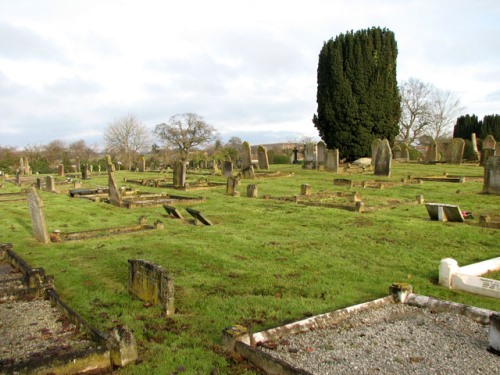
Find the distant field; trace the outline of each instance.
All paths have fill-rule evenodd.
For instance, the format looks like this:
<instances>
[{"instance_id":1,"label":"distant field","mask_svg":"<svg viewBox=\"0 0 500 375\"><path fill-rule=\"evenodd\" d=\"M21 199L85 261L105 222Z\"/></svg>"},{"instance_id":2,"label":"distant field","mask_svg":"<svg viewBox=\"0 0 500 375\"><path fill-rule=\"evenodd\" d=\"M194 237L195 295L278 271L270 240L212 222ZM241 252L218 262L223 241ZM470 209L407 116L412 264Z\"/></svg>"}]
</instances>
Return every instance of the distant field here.
<instances>
[{"instance_id":1,"label":"distant field","mask_svg":"<svg viewBox=\"0 0 500 375\"><path fill-rule=\"evenodd\" d=\"M65 187L59 186L61 194L41 192L49 231L57 229L67 232L134 225L142 214L152 223L160 218L166 229L78 241L41 245L34 240L26 201L1 201L2 211L0 218L1 242L12 242L15 251L36 267L44 267L47 273L55 276L56 287L63 299L87 320L103 331L117 324L125 324L132 329L138 341L142 363L125 369L122 374L145 374L182 372L208 374L217 369L219 374L254 373L245 363L237 363L223 354L219 343L223 327L239 323L255 331L388 295L389 284L397 281L411 283L417 293L499 311L500 301L493 299L445 289L437 285L439 261L443 258L455 258L461 266L500 256L500 231L478 227L479 215L500 216L500 197L482 194L482 180L483 168L477 166L429 165L393 163L393 177L384 179L386 185L383 189L359 186L352 188L333 186L333 178L350 178L356 183L376 180L370 172L350 175L303 169L299 166L273 165L270 169L281 171L281 177L240 181L241 197L226 196L224 186L187 192L170 189L127 185L137 190L207 198L204 202L190 205L212 221L214 226L192 225L183 205L176 206L186 218L185 222L169 218L162 207L129 210L87 200L70 198ZM128 262L132 258L145 259L160 265L172 272L175 278L175 316L166 320L158 307L146 307L127 293ZM343 209L304 205L285 200L263 199L264 195L284 198L300 194L302 184L309 184L319 203L351 204L346 196L355 191L361 195L367 212L357 213ZM418 194L423 194L426 201L459 205L462 210L472 212L474 218L464 223L430 222L425 206L415 203ZM409 177L440 176L444 174L466 176L466 183L431 182L404 184L400 181ZM117 180L162 177L157 173L116 172ZM107 186L107 175L103 173L81 183L83 187ZM246 198L247 184L257 184L260 198ZM19 187L6 182L0 193L20 191ZM206 176L212 182L226 182L222 176ZM187 181L196 181L201 176L190 173Z\"/></svg>"}]
</instances>

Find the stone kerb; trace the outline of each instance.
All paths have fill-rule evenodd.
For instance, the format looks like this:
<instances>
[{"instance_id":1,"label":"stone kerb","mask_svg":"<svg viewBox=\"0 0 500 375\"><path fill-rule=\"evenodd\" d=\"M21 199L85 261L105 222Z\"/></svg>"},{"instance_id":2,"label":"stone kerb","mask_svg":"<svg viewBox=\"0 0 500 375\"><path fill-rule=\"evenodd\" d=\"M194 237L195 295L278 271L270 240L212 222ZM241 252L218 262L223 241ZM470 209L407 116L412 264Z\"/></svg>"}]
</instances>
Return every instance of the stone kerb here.
<instances>
[{"instance_id":1,"label":"stone kerb","mask_svg":"<svg viewBox=\"0 0 500 375\"><path fill-rule=\"evenodd\" d=\"M37 190L33 187L29 187L27 193L27 198L29 210L30 212L33 230L33 234L38 241L42 243L49 243L50 239L43 210L44 205L42 200L38 194Z\"/></svg>"},{"instance_id":2,"label":"stone kerb","mask_svg":"<svg viewBox=\"0 0 500 375\"><path fill-rule=\"evenodd\" d=\"M484 193L500 195L500 156L491 156L485 164L484 170L484 174L483 191Z\"/></svg>"},{"instance_id":3,"label":"stone kerb","mask_svg":"<svg viewBox=\"0 0 500 375\"><path fill-rule=\"evenodd\" d=\"M488 272L500 270L500 257L461 267L459 267L458 262L451 258L442 259L439 266L439 284L450 289L455 289L495 298L500 298L500 281L486 278L480 276Z\"/></svg>"},{"instance_id":4,"label":"stone kerb","mask_svg":"<svg viewBox=\"0 0 500 375\"><path fill-rule=\"evenodd\" d=\"M156 305L161 305L168 317L173 316L174 312L174 280L172 275L162 267L146 260L134 259L128 259L129 271L128 288L129 292L143 301Z\"/></svg>"}]
</instances>

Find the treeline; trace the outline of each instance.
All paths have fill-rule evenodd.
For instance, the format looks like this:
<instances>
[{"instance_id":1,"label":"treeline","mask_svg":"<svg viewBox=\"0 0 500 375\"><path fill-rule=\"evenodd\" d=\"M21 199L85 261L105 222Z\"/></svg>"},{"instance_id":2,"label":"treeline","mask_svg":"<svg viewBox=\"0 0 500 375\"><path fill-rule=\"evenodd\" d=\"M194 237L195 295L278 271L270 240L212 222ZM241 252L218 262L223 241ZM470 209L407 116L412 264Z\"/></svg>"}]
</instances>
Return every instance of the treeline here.
<instances>
[{"instance_id":1,"label":"treeline","mask_svg":"<svg viewBox=\"0 0 500 375\"><path fill-rule=\"evenodd\" d=\"M472 114L459 117L454 127L453 136L455 138L471 139L472 133L475 133L477 138L484 139L488 135L492 135L498 142L500 139L500 115L497 114L484 116L483 120L479 120L476 115Z\"/></svg>"}]
</instances>

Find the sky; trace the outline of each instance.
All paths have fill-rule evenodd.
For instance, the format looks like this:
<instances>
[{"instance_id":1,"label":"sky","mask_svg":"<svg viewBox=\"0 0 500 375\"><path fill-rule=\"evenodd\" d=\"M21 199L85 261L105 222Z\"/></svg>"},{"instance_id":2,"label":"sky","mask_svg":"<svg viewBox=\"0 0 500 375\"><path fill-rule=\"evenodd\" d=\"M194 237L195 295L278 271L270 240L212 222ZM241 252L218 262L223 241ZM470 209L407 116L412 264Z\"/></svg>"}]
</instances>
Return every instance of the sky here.
<instances>
[{"instance_id":1,"label":"sky","mask_svg":"<svg viewBox=\"0 0 500 375\"><path fill-rule=\"evenodd\" d=\"M324 43L342 33L375 27L387 28L394 32L398 47L397 77L400 84L412 77L450 91L459 98L465 113L479 116L500 113L500 0L311 0L306 1L246 0L121 1L115 0L0 0L0 145L21 148L61 140L67 143L83 140L89 145L103 148L105 127L131 114L151 131L177 113L194 112L215 128L224 142L235 136L254 144L295 141L305 137L320 138L311 121L316 109L316 73L319 53Z\"/></svg>"}]
</instances>

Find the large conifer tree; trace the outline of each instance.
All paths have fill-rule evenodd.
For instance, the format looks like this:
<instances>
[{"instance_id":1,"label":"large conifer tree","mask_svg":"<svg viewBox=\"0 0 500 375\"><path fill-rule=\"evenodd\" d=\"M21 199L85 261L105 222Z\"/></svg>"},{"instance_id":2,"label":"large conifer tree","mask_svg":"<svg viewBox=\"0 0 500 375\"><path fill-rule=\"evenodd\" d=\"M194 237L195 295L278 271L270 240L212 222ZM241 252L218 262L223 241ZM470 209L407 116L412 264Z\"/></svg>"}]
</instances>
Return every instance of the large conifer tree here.
<instances>
[{"instance_id":1,"label":"large conifer tree","mask_svg":"<svg viewBox=\"0 0 500 375\"><path fill-rule=\"evenodd\" d=\"M370 146L374 138L387 138L392 145L399 130L398 125L400 114L400 97L397 84L396 71L397 46L393 32L386 29L372 28L364 30L342 34L324 43L320 53L317 74L317 114L314 115L313 122L320 136L330 149L338 148L342 158L352 159L370 155Z\"/></svg>"}]
</instances>

